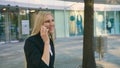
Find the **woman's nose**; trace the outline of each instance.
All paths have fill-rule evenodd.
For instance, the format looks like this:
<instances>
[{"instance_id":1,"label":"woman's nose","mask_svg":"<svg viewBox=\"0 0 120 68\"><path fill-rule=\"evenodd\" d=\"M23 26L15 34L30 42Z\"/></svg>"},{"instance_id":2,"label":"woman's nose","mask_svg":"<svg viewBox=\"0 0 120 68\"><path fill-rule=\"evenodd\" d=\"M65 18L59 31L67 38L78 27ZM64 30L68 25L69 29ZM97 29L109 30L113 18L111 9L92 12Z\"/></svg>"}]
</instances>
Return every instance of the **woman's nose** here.
<instances>
[{"instance_id":1,"label":"woman's nose","mask_svg":"<svg viewBox=\"0 0 120 68\"><path fill-rule=\"evenodd\" d=\"M51 20L50 25L53 25L55 23L52 21Z\"/></svg>"}]
</instances>

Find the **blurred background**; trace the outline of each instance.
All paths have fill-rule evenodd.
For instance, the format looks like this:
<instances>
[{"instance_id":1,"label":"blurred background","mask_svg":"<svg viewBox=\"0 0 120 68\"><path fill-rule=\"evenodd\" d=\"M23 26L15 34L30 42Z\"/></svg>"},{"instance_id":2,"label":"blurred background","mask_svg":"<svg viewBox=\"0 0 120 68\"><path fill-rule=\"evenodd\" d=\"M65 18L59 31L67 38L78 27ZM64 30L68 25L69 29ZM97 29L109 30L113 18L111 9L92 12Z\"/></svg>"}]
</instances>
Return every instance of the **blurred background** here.
<instances>
[{"instance_id":1,"label":"blurred background","mask_svg":"<svg viewBox=\"0 0 120 68\"><path fill-rule=\"evenodd\" d=\"M25 61L23 49L25 39L30 36L33 26L36 14L40 11L49 11L53 14L55 22L55 32L54 34L55 38L56 58L55 64L55 68L78 68L82 63L83 42L84 24L84 0L0 0L0 68L24 68L25 65ZM95 51L95 56L96 62L100 64L105 68L120 68L120 45L119 47L120 41L120 0L94 0L94 35L96 38L95 42L94 40L96 46L102 46L101 50L105 51L102 53L102 57L101 59L100 55L99 51Z\"/></svg>"}]
</instances>

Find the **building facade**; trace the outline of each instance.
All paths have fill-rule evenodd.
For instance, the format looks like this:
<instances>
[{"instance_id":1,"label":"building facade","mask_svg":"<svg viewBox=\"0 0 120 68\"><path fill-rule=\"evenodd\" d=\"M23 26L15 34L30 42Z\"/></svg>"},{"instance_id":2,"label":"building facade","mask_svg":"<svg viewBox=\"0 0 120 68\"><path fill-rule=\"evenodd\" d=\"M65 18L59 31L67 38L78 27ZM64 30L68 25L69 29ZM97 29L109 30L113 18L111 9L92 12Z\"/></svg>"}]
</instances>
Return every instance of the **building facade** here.
<instances>
[{"instance_id":1,"label":"building facade","mask_svg":"<svg viewBox=\"0 0 120 68\"><path fill-rule=\"evenodd\" d=\"M10 5L13 3L9 2L6 4L1 4L0 7L0 42L16 42L25 40L30 34L31 33L34 22L34 19L37 13L37 12L45 10L47 11L51 11L53 13L55 21L55 34L54 34L56 38L70 37L73 36L79 36L83 35L84 31L84 10L82 6L79 10L74 8L74 6L70 7L69 8L69 9L65 8L65 6L53 7L56 5L52 6L53 8L48 7L42 8L42 5L41 8L31 7L32 6L26 7L18 5L20 4L14 5ZM94 17L94 34L97 36L107 34L109 35L114 34L120 34L120 8L118 9L119 5L117 8L116 6L108 9L106 8L108 7L104 6L104 9L101 10L101 6L100 8L95 8ZM112 8L116 8L118 10L116 10ZM70 9L71 7L73 9ZM77 6L79 7L78 4ZM106 9L108 10L105 10Z\"/></svg>"}]
</instances>

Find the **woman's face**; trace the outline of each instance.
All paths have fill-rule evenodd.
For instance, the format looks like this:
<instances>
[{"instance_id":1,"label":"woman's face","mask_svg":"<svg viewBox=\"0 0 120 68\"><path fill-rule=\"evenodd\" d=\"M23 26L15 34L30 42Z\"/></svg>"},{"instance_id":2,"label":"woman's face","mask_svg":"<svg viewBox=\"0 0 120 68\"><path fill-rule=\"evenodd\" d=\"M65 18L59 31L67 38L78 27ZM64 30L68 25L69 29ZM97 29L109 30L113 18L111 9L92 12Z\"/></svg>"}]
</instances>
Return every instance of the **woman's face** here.
<instances>
[{"instance_id":1,"label":"woman's face","mask_svg":"<svg viewBox=\"0 0 120 68\"><path fill-rule=\"evenodd\" d=\"M43 25L47 28L49 33L53 33L54 31L54 17L53 19L52 15L49 14L45 16L45 20Z\"/></svg>"}]
</instances>

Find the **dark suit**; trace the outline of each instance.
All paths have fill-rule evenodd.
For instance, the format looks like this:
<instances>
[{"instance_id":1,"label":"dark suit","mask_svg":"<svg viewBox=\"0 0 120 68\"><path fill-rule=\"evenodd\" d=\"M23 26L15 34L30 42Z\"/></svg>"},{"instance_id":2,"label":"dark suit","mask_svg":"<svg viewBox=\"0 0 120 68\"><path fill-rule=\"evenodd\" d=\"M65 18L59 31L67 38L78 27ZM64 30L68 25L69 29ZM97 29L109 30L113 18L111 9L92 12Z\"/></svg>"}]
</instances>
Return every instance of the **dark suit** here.
<instances>
[{"instance_id":1,"label":"dark suit","mask_svg":"<svg viewBox=\"0 0 120 68\"><path fill-rule=\"evenodd\" d=\"M50 38L50 40L51 49L53 53L52 57L50 54L50 63L48 67L41 58L43 54L44 44L44 43L41 37L40 38L40 34L38 34L33 36L32 36L26 39L25 43L24 48L25 55L27 64L27 68L54 68L55 53L54 48L53 42Z\"/></svg>"}]
</instances>

